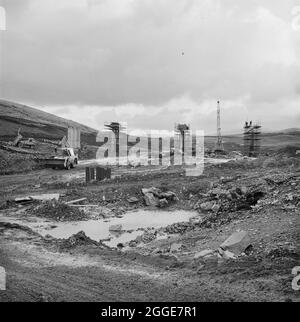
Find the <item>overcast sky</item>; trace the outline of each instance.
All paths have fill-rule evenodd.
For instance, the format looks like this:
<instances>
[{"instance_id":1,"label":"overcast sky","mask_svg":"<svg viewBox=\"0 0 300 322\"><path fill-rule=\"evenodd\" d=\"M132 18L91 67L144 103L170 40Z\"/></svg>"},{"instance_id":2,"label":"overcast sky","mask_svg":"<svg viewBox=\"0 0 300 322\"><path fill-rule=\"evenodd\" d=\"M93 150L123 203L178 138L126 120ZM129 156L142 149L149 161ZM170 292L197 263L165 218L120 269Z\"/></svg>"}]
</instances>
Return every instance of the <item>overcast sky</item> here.
<instances>
[{"instance_id":1,"label":"overcast sky","mask_svg":"<svg viewBox=\"0 0 300 322\"><path fill-rule=\"evenodd\" d=\"M281 129L291 127L300 127L300 18L300 0L73 0L0 0L0 4L6 9L7 31L0 31L1 51L1 97L38 108L100 129L104 122L117 120L127 122L130 128L153 129L172 129L175 122L188 122L192 127L212 133L216 130L216 100L221 99L222 131L229 132L241 129L246 119L259 121L265 129Z\"/></svg>"}]
</instances>

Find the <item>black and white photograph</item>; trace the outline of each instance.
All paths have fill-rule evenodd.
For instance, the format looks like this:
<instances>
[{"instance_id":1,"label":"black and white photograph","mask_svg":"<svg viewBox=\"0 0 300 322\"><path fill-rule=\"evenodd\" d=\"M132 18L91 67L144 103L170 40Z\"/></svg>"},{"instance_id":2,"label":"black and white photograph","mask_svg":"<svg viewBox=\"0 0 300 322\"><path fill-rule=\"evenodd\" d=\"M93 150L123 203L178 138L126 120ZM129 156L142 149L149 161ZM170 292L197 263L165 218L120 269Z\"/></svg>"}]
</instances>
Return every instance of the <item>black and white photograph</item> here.
<instances>
[{"instance_id":1,"label":"black and white photograph","mask_svg":"<svg viewBox=\"0 0 300 322\"><path fill-rule=\"evenodd\" d=\"M98 320L120 318L200 318L202 304L209 302L300 302L300 0L0 0L0 302L94 302Z\"/></svg>"}]
</instances>

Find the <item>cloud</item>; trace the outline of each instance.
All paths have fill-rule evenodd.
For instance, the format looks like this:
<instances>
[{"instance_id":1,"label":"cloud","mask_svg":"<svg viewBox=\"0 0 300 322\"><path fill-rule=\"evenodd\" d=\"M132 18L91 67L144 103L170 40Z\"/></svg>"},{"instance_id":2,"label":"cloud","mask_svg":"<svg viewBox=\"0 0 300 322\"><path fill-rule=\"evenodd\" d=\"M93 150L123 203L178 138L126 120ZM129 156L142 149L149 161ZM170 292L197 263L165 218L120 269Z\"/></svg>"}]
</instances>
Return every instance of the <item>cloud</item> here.
<instances>
[{"instance_id":1,"label":"cloud","mask_svg":"<svg viewBox=\"0 0 300 322\"><path fill-rule=\"evenodd\" d=\"M235 113L233 118L223 119L225 128L234 128L246 117L259 116L262 122L277 122L289 126L294 121L280 112L282 102L298 115L293 106L299 99L300 77L300 35L291 26L291 10L295 1L276 2L268 0L259 1L217 0L154 0L10 0L5 2L7 13L7 31L1 35L2 51L1 95L6 98L38 106L46 106L47 110L57 111L57 107L72 106L78 115L85 114L88 108L94 119L125 118L136 127L169 127L171 123L182 119L189 123L199 120L210 132L215 128L215 102L220 98L226 107L226 114L230 111ZM60 113L71 118L71 112ZM274 112L269 115L269 104ZM94 122L87 116L89 124Z\"/></svg>"}]
</instances>

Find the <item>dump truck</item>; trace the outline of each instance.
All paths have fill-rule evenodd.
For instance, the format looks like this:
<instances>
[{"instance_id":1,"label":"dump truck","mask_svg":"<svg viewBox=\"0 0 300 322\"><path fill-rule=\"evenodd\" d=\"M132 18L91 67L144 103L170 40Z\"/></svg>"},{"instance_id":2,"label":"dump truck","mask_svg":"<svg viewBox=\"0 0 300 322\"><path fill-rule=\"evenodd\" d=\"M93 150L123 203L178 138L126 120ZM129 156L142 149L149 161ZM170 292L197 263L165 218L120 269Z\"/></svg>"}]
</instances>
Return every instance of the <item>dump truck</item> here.
<instances>
[{"instance_id":1,"label":"dump truck","mask_svg":"<svg viewBox=\"0 0 300 322\"><path fill-rule=\"evenodd\" d=\"M74 152L73 148L56 148L55 150L55 154L49 158L46 159L45 162L46 167L52 168L54 169L59 168L68 170L75 167L78 163L78 157Z\"/></svg>"}]
</instances>

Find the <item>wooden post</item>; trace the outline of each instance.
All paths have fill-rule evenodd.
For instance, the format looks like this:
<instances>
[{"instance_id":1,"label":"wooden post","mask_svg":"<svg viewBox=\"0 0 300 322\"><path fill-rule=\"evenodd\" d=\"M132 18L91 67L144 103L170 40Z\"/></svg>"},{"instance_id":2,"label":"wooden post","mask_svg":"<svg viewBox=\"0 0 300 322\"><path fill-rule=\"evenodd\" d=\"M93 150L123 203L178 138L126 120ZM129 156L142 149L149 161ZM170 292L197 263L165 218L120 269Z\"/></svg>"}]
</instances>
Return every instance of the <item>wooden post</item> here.
<instances>
[{"instance_id":1,"label":"wooden post","mask_svg":"<svg viewBox=\"0 0 300 322\"><path fill-rule=\"evenodd\" d=\"M106 178L110 179L111 177L111 168L106 168Z\"/></svg>"},{"instance_id":2,"label":"wooden post","mask_svg":"<svg viewBox=\"0 0 300 322\"><path fill-rule=\"evenodd\" d=\"M96 170L96 180L99 181L103 180L104 176L103 172L103 168L101 167L97 167Z\"/></svg>"},{"instance_id":3,"label":"wooden post","mask_svg":"<svg viewBox=\"0 0 300 322\"><path fill-rule=\"evenodd\" d=\"M91 181L90 172L90 168L88 167L85 168L86 172L86 183L89 183Z\"/></svg>"},{"instance_id":4,"label":"wooden post","mask_svg":"<svg viewBox=\"0 0 300 322\"><path fill-rule=\"evenodd\" d=\"M95 179L95 168L90 168L90 179L93 180Z\"/></svg>"}]
</instances>

